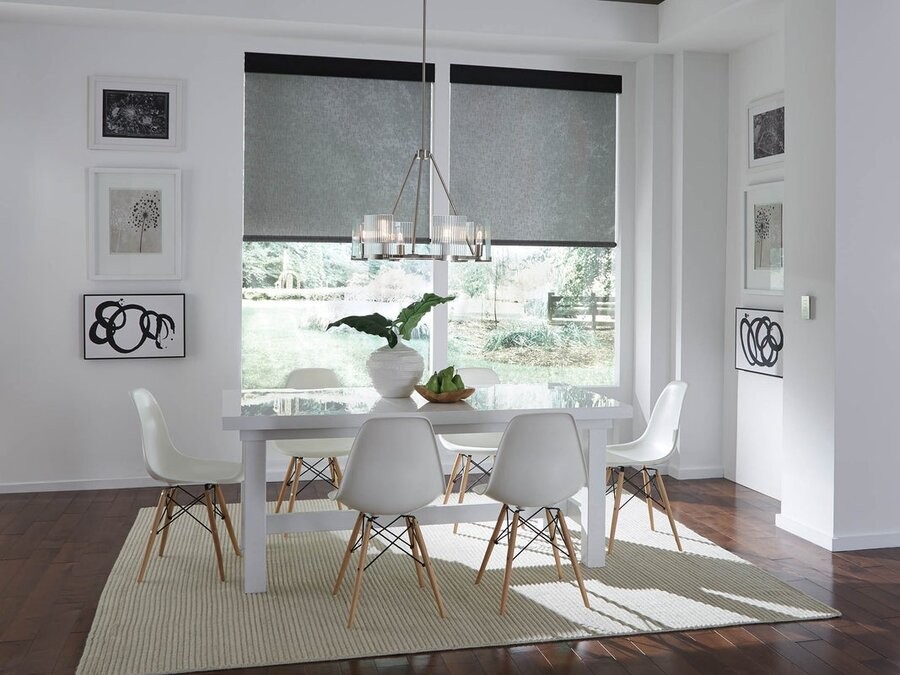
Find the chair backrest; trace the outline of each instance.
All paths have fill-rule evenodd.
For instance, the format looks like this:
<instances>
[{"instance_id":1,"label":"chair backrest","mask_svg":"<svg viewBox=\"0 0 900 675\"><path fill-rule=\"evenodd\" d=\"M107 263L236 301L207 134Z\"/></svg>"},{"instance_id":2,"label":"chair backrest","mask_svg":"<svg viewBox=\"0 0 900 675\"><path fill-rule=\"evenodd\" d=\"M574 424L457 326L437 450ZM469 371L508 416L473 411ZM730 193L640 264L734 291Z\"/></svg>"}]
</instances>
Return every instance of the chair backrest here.
<instances>
[{"instance_id":1,"label":"chair backrest","mask_svg":"<svg viewBox=\"0 0 900 675\"><path fill-rule=\"evenodd\" d=\"M499 377L493 369L485 367L472 367L470 368L458 368L456 372L458 373L466 386L475 388L494 385L500 383Z\"/></svg>"},{"instance_id":2,"label":"chair backrest","mask_svg":"<svg viewBox=\"0 0 900 675\"><path fill-rule=\"evenodd\" d=\"M383 417L368 420L361 426L353 443L340 486L335 498L353 509L376 515L396 515L407 514L426 505L443 492L444 486L440 456L431 424L425 417Z\"/></svg>"},{"instance_id":3,"label":"chair backrest","mask_svg":"<svg viewBox=\"0 0 900 675\"><path fill-rule=\"evenodd\" d=\"M641 437L636 441L647 447L654 448L661 460L674 451L677 442L681 411L688 384L679 380L668 383L658 398L651 413L647 427Z\"/></svg>"},{"instance_id":4,"label":"chair backrest","mask_svg":"<svg viewBox=\"0 0 900 675\"><path fill-rule=\"evenodd\" d=\"M299 368L291 371L288 375L286 381L286 387L294 389L309 389L338 388L343 386L335 371L325 368Z\"/></svg>"},{"instance_id":5,"label":"chair backrest","mask_svg":"<svg viewBox=\"0 0 900 675\"><path fill-rule=\"evenodd\" d=\"M553 505L572 496L586 484L586 470L577 428L573 418L568 412L521 414L511 420L502 436L489 482L485 493L494 499L510 505L541 507Z\"/></svg>"},{"instance_id":6,"label":"chair backrest","mask_svg":"<svg viewBox=\"0 0 900 675\"><path fill-rule=\"evenodd\" d=\"M147 471L154 479L165 481L176 479L180 472L184 457L173 444L162 412L153 394L143 387L130 391L140 419L142 434L142 449L145 467Z\"/></svg>"}]
</instances>

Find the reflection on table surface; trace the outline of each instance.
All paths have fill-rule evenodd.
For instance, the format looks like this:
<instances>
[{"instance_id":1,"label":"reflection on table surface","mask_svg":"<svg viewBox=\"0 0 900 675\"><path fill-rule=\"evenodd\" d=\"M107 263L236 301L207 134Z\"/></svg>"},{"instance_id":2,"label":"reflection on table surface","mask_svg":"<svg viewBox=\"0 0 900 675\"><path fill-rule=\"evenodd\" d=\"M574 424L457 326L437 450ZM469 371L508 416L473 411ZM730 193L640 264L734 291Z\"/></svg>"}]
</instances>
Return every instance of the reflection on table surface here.
<instances>
[{"instance_id":1,"label":"reflection on table surface","mask_svg":"<svg viewBox=\"0 0 900 675\"><path fill-rule=\"evenodd\" d=\"M351 387L311 390L280 389L276 390L246 390L241 393L240 417L277 416L395 414L411 414L428 412L577 409L614 407L622 405L619 401L577 386L558 384L501 384L478 389L464 401L446 404L429 402L416 393L405 399L383 399L371 387Z\"/></svg>"}]
</instances>

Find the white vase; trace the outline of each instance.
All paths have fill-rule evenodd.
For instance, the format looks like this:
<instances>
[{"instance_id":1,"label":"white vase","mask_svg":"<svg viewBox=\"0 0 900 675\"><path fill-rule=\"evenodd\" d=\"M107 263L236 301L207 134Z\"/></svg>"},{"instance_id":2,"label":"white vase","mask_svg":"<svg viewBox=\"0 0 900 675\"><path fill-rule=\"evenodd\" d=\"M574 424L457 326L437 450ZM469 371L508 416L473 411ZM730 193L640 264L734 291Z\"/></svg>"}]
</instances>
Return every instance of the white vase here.
<instances>
[{"instance_id":1,"label":"white vase","mask_svg":"<svg viewBox=\"0 0 900 675\"><path fill-rule=\"evenodd\" d=\"M393 348L385 346L373 351L367 360L366 366L374 388L383 398L402 398L409 397L412 393L416 384L420 382L424 369L424 361L422 357L417 351L406 345L401 341Z\"/></svg>"}]
</instances>

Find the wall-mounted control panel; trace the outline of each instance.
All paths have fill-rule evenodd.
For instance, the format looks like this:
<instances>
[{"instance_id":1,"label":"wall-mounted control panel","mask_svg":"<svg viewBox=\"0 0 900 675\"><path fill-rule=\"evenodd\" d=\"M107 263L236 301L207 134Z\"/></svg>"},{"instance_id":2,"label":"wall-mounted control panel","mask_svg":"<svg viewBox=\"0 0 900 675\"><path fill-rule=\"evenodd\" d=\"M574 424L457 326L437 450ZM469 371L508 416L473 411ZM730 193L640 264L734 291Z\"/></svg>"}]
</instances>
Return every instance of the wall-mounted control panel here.
<instances>
[{"instance_id":1,"label":"wall-mounted control panel","mask_svg":"<svg viewBox=\"0 0 900 675\"><path fill-rule=\"evenodd\" d=\"M810 320L813 318L812 305L812 297L809 295L802 295L801 298L801 318L805 320Z\"/></svg>"}]
</instances>

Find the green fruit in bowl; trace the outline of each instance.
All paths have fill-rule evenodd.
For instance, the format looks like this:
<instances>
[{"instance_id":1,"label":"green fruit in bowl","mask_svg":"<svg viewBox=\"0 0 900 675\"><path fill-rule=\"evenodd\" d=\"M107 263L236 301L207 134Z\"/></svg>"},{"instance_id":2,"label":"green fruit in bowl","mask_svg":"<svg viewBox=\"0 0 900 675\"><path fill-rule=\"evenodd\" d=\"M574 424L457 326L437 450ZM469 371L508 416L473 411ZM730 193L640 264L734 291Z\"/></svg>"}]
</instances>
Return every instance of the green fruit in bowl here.
<instances>
[{"instance_id":1,"label":"green fruit in bowl","mask_svg":"<svg viewBox=\"0 0 900 675\"><path fill-rule=\"evenodd\" d=\"M425 385L425 388L436 394L458 391L465 389L465 385L459 373L455 373L455 367L451 365L440 371L435 371L430 377Z\"/></svg>"}]
</instances>

